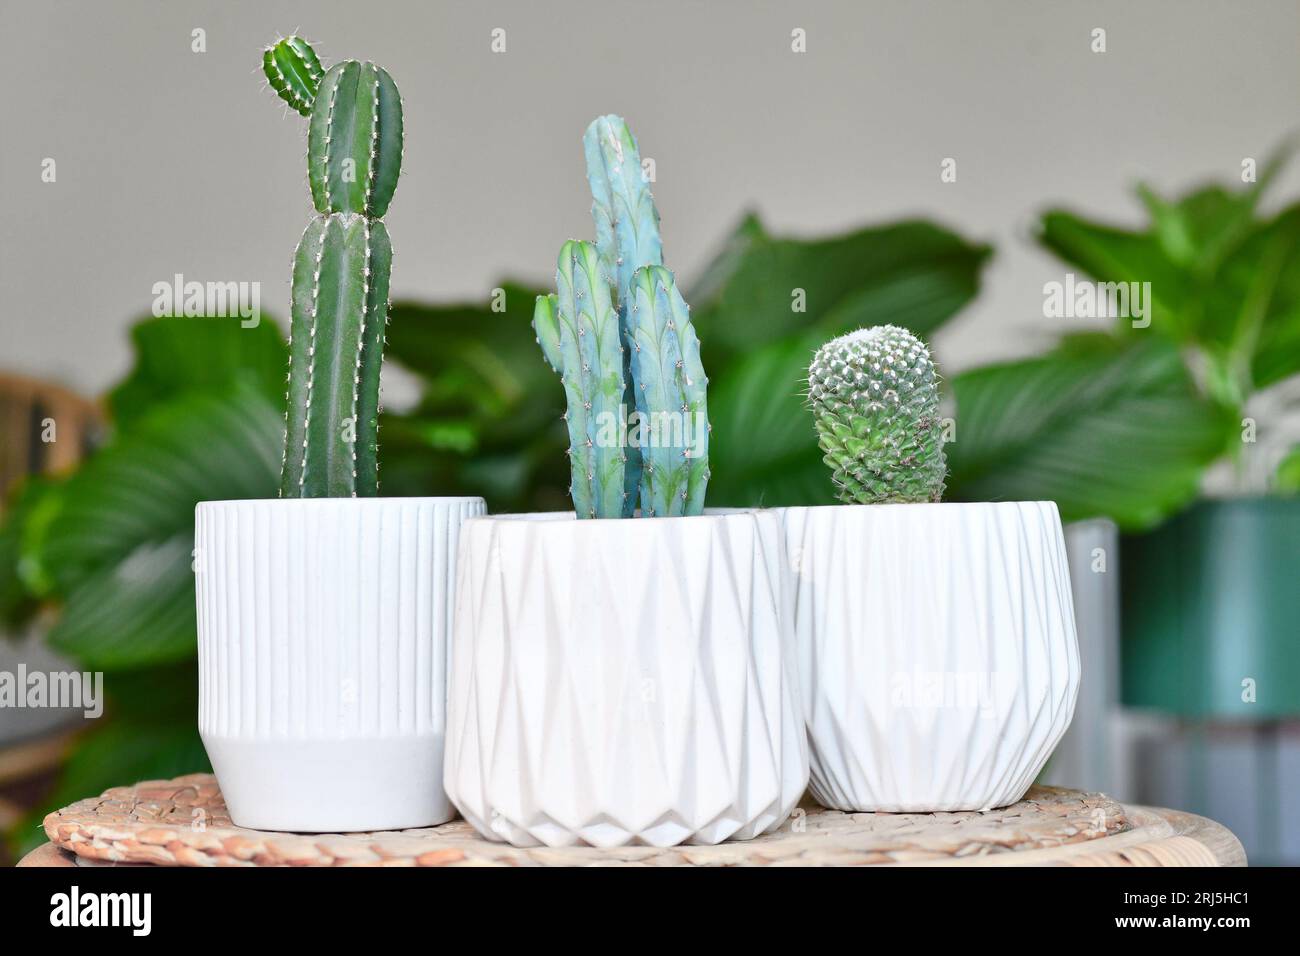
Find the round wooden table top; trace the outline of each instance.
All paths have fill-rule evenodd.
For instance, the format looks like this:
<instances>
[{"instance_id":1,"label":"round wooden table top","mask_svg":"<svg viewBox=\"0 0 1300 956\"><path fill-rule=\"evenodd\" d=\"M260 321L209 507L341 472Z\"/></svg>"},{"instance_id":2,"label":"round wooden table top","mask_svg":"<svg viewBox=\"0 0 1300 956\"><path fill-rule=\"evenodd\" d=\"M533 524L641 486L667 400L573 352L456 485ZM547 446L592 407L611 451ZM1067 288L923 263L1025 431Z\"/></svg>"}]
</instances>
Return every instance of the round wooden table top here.
<instances>
[{"instance_id":1,"label":"round wooden table top","mask_svg":"<svg viewBox=\"0 0 1300 956\"><path fill-rule=\"evenodd\" d=\"M113 789L48 815L43 824L50 843L27 855L18 866L124 865L233 866L700 865L1050 865L1184 866L1246 865L1245 853L1236 837L1220 824L1188 813L1120 804L1101 794L1050 787L1033 787L1019 803L992 811L923 813L849 813L827 810L807 799L778 830L751 841L706 846L593 848L583 846L518 848L485 840L461 819L433 828L360 834L296 834L249 830L232 824L214 776L198 774Z\"/></svg>"}]
</instances>

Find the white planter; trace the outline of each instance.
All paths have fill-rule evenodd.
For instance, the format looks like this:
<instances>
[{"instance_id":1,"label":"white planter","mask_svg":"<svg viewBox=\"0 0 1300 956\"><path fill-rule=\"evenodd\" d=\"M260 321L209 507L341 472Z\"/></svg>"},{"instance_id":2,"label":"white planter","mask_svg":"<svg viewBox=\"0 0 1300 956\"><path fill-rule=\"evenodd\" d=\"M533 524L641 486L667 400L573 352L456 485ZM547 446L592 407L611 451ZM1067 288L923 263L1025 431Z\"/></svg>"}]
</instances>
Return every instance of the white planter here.
<instances>
[{"instance_id":1,"label":"white planter","mask_svg":"<svg viewBox=\"0 0 1300 956\"><path fill-rule=\"evenodd\" d=\"M797 675L781 594L783 547L776 515L741 512L684 518L575 520L572 514L482 518L464 527L449 693L446 786L453 803L484 837L524 846L710 843L755 836L781 825L805 789L809 767Z\"/></svg>"},{"instance_id":2,"label":"white planter","mask_svg":"<svg viewBox=\"0 0 1300 956\"><path fill-rule=\"evenodd\" d=\"M1014 803L1024 795L1071 721L1080 672L1068 568L1057 509L1052 502L868 505L784 509L800 666L811 747L811 791L823 806L850 811L941 811L986 809Z\"/></svg>"},{"instance_id":3,"label":"white planter","mask_svg":"<svg viewBox=\"0 0 1300 956\"><path fill-rule=\"evenodd\" d=\"M200 684L199 729L234 823L249 828L313 832L378 830L433 825L453 817L442 786L447 634L450 625L459 527L464 518L486 512L479 498L349 498L202 502L196 508L196 576Z\"/></svg>"}]
</instances>

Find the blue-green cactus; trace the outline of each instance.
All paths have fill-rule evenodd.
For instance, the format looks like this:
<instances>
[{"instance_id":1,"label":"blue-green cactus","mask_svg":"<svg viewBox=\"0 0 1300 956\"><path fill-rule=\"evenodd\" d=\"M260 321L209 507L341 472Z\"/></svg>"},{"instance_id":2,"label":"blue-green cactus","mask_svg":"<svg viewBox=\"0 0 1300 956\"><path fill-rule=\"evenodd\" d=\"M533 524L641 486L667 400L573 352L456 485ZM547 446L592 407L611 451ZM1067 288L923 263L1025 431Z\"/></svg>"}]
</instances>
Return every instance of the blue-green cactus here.
<instances>
[{"instance_id":1,"label":"blue-green cactus","mask_svg":"<svg viewBox=\"0 0 1300 956\"><path fill-rule=\"evenodd\" d=\"M557 261L554 325L558 331L558 347L568 407L566 421L570 439L571 493L577 513L584 517L621 516L624 509L624 449L619 438L619 409L624 393L623 352L618 319L594 244L571 240L563 245ZM538 303L549 302L551 297L543 297Z\"/></svg>"},{"instance_id":2,"label":"blue-green cactus","mask_svg":"<svg viewBox=\"0 0 1300 956\"><path fill-rule=\"evenodd\" d=\"M648 429L648 443L642 448L643 462L640 492L641 513L648 517L701 513L708 476L708 427L706 393L707 380L700 358L699 341L689 317L689 309L676 287L672 272L661 266L645 266L634 273L630 292L629 333L632 344L631 369L643 429Z\"/></svg>"},{"instance_id":3,"label":"blue-green cactus","mask_svg":"<svg viewBox=\"0 0 1300 956\"><path fill-rule=\"evenodd\" d=\"M640 425L633 437L645 440L645 447L627 443L624 416L617 416L617 427L584 432L596 423L587 419L590 392L571 386L571 372L576 366L584 377L593 374L591 361L583 363L565 347L564 276L557 279L560 294L537 298L533 325L545 358L565 381L575 510L579 517L630 517L639 512L643 517L700 514L708 478L706 380L699 356L699 343L671 272L663 267L658 215L643 170L637 142L621 117L610 115L597 118L585 131L584 146L596 233L595 268L583 270L593 297L608 298L617 315L618 379L612 374L613 352L602 354L600 407L608 412L611 390L619 387L619 409ZM578 441L585 432L601 456L589 463ZM616 476L621 482L622 496L616 500L612 483Z\"/></svg>"},{"instance_id":4,"label":"blue-green cactus","mask_svg":"<svg viewBox=\"0 0 1300 956\"><path fill-rule=\"evenodd\" d=\"M591 212L595 226L597 247L605 273L614 284L614 300L619 313L625 344L630 345L627 314L633 276L639 267L663 264L658 212L644 172L637 142L623 118L611 114L597 118L588 126L583 139L588 181L593 200ZM631 516L636 505L642 466L642 453L634 443L627 448L625 475L628 508L624 516ZM624 377L627 387L623 405L629 413L639 407L633 392L629 350L625 355Z\"/></svg>"},{"instance_id":5,"label":"blue-green cactus","mask_svg":"<svg viewBox=\"0 0 1300 956\"><path fill-rule=\"evenodd\" d=\"M622 310L630 299L633 276L640 267L663 265L658 212L645 176L637 142L623 119L613 114L597 118L587 128L583 139L589 185L593 196L592 215L596 230L596 244L605 273L616 283L616 303Z\"/></svg>"},{"instance_id":6,"label":"blue-green cactus","mask_svg":"<svg viewBox=\"0 0 1300 956\"><path fill-rule=\"evenodd\" d=\"M377 496L381 364L387 318L392 248L382 217L390 203L400 173L403 133L401 100L389 74L373 64L347 60L326 72L311 47L298 37L288 37L265 52L263 64L269 81L283 99L308 118L308 179L318 215L307 225L294 260L291 300L290 366L286 399L286 437L280 490L283 497Z\"/></svg>"}]
</instances>

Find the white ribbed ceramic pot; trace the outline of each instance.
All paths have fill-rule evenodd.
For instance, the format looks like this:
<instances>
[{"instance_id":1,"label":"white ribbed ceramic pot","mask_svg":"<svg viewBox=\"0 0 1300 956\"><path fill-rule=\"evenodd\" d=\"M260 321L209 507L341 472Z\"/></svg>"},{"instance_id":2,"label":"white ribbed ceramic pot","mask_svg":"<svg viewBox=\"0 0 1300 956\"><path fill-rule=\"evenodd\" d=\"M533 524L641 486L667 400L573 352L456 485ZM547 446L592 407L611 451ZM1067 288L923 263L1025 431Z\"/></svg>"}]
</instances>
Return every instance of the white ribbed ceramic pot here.
<instances>
[{"instance_id":1,"label":"white ribbed ceramic pot","mask_svg":"<svg viewBox=\"0 0 1300 956\"><path fill-rule=\"evenodd\" d=\"M777 515L740 512L676 518L574 520L572 513L471 519L463 530L448 706L446 785L451 800L482 836L522 846L712 843L755 836L781 825L807 786L808 760L797 674L782 598L783 543Z\"/></svg>"},{"instance_id":2,"label":"white ribbed ceramic pot","mask_svg":"<svg viewBox=\"0 0 1300 956\"><path fill-rule=\"evenodd\" d=\"M442 786L447 640L451 620L459 529L464 518L486 513L480 498L345 498L201 502L196 509L196 580L200 690L199 729L234 823L248 828L312 832L364 831L435 825L454 816Z\"/></svg>"},{"instance_id":3,"label":"white ribbed ceramic pot","mask_svg":"<svg viewBox=\"0 0 1300 956\"><path fill-rule=\"evenodd\" d=\"M1068 568L1058 513L1053 502L862 505L783 509L798 652L811 748L811 792L823 806L849 811L974 811L1011 804L1022 798L1069 725L1079 685L1080 670Z\"/></svg>"}]
</instances>

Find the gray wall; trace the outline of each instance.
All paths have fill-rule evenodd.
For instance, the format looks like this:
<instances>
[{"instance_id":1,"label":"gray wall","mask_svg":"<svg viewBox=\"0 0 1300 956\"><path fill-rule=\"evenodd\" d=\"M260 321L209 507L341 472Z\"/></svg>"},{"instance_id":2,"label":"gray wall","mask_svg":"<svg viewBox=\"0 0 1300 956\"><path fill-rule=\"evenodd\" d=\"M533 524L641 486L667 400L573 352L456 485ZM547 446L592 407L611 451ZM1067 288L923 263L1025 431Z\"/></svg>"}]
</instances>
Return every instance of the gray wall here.
<instances>
[{"instance_id":1,"label":"gray wall","mask_svg":"<svg viewBox=\"0 0 1300 956\"><path fill-rule=\"evenodd\" d=\"M938 338L939 358L950 371L984 360L1030 351L1074 320L1042 320L1042 283L1064 271L1026 241L1026 227L1045 202L1065 202L1097 215L1136 218L1128 187L1139 177L1169 188L1237 174L1242 156L1263 156L1295 121L1300 6L1293 2L1227 3L685 3L277 3L3 0L0 30L0 172L4 213L0 218L0 367L55 378L92 393L109 385L129 364L124 327L150 304L152 284L177 272L198 280L259 280L267 308L285 315L290 255L311 210L304 179L302 123L284 114L256 71L261 47L278 33L299 28L331 58L352 55L385 63L401 86L407 105L408 136L403 180L388 219L396 251L395 295L483 297L503 272L542 279L562 239L591 233L579 139L590 117L611 110L630 117L646 154L655 158L668 261L689 279L745 207L755 207L778 232L809 234L915 214L938 218L999 247L982 299ZM939 183L939 162L950 155L959 161L956 184ZM1090 52L1090 30L1107 29L1108 53ZM488 51L493 27L507 29L507 53ZM793 27L807 30L808 53L789 52ZM190 52L190 30L207 29L207 53ZM40 183L44 157L57 160L57 183ZM1300 189L1300 170L1291 170L1279 193Z\"/></svg>"}]
</instances>

